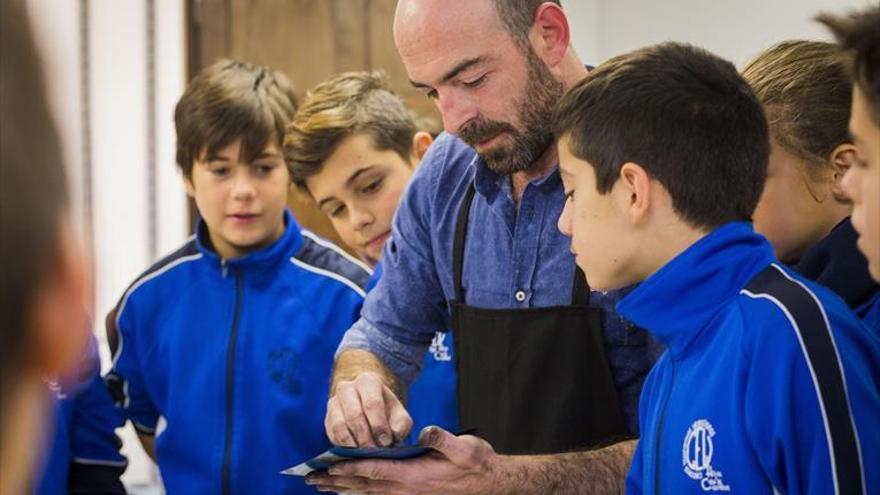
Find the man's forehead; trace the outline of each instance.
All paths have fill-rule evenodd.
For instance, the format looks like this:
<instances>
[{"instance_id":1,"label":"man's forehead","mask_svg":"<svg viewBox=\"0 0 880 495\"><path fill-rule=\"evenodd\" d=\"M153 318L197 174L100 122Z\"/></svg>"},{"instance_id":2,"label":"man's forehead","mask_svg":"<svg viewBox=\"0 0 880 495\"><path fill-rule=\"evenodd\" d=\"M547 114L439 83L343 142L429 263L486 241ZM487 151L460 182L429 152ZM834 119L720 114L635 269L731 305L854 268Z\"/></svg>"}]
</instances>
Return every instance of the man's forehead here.
<instances>
[{"instance_id":1,"label":"man's forehead","mask_svg":"<svg viewBox=\"0 0 880 495\"><path fill-rule=\"evenodd\" d=\"M482 46L490 46L498 41L497 36L506 34L498 18L491 0L402 0L395 15L394 32L395 42L405 65L421 65L427 61L448 60L450 64L455 65L454 59L462 59L484 55L479 52Z\"/></svg>"}]
</instances>

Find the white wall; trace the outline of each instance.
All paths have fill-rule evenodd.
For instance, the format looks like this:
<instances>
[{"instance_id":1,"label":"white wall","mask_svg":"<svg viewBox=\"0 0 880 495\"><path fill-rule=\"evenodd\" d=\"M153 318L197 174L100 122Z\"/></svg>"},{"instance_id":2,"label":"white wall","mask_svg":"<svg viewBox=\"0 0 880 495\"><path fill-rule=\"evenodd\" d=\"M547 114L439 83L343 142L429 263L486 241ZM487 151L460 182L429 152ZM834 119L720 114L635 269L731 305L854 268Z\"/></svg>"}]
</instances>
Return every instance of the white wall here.
<instances>
[{"instance_id":1,"label":"white wall","mask_svg":"<svg viewBox=\"0 0 880 495\"><path fill-rule=\"evenodd\" d=\"M175 167L174 148L173 108L185 85L183 0L151 0L156 18L150 27L147 21L148 0L27 0L34 31L45 62L48 93L62 138L73 198L73 210L95 257L94 328L100 342L105 371L109 364L103 320L130 282L158 257L184 242L188 232L185 194ZM155 484L158 475L151 461L145 456L129 426L123 433L124 451L131 463L123 480L130 486ZM154 28L155 90L153 101L148 98L147 32ZM155 232L149 229L151 213L155 215ZM147 133L151 127L156 134L152 145ZM155 155L154 168L147 162L149 154ZM148 186L152 177L156 184L153 194ZM88 88L87 98L83 98L83 87ZM147 119L151 110L156 120Z\"/></svg>"},{"instance_id":2,"label":"white wall","mask_svg":"<svg viewBox=\"0 0 880 495\"><path fill-rule=\"evenodd\" d=\"M573 34L573 45L585 63L597 64L611 57L646 45L668 40L688 42L702 46L713 52L730 60L740 67L751 58L776 42L792 38L829 39L827 32L822 25L811 19L820 11L841 12L873 4L871 0L599 0L562 0L563 7L568 12Z\"/></svg>"}]
</instances>

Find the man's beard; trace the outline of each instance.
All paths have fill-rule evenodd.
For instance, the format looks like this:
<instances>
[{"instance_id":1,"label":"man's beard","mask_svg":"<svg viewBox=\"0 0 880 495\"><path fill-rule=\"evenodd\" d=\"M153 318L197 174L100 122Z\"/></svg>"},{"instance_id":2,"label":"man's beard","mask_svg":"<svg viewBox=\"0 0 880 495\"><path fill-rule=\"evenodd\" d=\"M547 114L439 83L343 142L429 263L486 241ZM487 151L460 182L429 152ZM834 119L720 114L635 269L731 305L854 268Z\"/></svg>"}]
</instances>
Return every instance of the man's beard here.
<instances>
[{"instance_id":1,"label":"man's beard","mask_svg":"<svg viewBox=\"0 0 880 495\"><path fill-rule=\"evenodd\" d=\"M501 146L479 153L490 169L501 176L528 170L535 166L536 162L553 142L554 138L551 124L553 108L562 95L564 89L562 83L556 79L530 47L526 54L528 65L528 79L526 89L522 99L513 99L512 103L519 109L518 117L521 129L508 122L492 121L479 116L463 126L458 133L459 137L472 147L491 138L504 133L514 140L512 145Z\"/></svg>"}]
</instances>

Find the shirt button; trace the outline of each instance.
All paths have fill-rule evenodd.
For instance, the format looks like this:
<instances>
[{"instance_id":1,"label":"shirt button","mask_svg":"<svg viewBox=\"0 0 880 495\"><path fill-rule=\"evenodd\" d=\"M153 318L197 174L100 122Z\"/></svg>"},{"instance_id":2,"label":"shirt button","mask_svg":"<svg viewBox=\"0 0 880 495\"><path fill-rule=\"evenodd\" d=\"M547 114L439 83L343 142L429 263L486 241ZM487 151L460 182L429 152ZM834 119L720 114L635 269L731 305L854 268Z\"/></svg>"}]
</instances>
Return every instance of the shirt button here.
<instances>
[{"instance_id":1,"label":"shirt button","mask_svg":"<svg viewBox=\"0 0 880 495\"><path fill-rule=\"evenodd\" d=\"M515 293L515 297L516 301L521 302L525 301L526 297L526 295L524 291L520 290Z\"/></svg>"}]
</instances>

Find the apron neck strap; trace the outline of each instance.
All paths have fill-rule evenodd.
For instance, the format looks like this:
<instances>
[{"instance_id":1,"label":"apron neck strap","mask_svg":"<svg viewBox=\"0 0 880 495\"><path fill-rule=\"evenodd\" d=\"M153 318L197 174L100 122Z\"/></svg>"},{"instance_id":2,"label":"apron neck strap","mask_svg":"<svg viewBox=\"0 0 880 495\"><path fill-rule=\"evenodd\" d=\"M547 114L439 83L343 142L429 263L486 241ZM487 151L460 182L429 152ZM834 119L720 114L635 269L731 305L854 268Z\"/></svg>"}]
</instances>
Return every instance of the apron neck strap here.
<instances>
[{"instance_id":1,"label":"apron neck strap","mask_svg":"<svg viewBox=\"0 0 880 495\"><path fill-rule=\"evenodd\" d=\"M465 196L462 200L456 222L453 249L453 269L455 302L464 304L464 293L462 284L465 246L469 221L469 214L476 190L472 180L469 186ZM572 288L572 306L588 306L589 302L590 287L582 270L576 266Z\"/></svg>"},{"instance_id":2,"label":"apron neck strap","mask_svg":"<svg viewBox=\"0 0 880 495\"><path fill-rule=\"evenodd\" d=\"M464 303L464 298L462 282L462 278L464 259L464 250L469 220L469 214L475 193L475 188L473 180L469 186L466 194L460 206L459 212L457 217L453 249L453 268L455 299L458 303Z\"/></svg>"}]
</instances>

